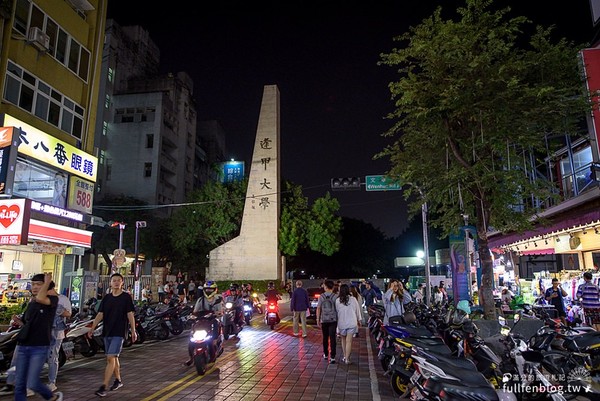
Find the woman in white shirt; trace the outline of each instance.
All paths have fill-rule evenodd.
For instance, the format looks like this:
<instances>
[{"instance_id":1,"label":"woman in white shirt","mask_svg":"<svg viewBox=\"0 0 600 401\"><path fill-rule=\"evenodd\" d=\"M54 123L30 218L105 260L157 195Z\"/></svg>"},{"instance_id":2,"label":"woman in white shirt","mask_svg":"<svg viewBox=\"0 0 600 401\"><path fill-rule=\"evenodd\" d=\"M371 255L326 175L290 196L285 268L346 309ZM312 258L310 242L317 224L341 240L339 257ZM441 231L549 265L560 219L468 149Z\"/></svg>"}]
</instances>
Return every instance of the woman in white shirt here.
<instances>
[{"instance_id":1,"label":"woman in white shirt","mask_svg":"<svg viewBox=\"0 0 600 401\"><path fill-rule=\"evenodd\" d=\"M352 346L353 334L358 333L358 329L361 325L361 310L358 302L356 298L351 296L349 286L343 283L340 287L338 296L335 301L337 313L337 329L341 337L342 348L344 356L342 362L350 364L350 357Z\"/></svg>"}]
</instances>

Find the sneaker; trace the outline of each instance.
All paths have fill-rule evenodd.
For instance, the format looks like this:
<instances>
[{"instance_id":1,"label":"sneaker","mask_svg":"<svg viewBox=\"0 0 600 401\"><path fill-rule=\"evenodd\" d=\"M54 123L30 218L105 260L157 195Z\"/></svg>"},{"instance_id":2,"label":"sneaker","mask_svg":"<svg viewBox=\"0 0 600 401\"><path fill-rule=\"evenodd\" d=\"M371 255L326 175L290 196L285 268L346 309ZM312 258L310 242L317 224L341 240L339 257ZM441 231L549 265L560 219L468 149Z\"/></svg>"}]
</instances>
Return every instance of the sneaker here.
<instances>
[{"instance_id":1,"label":"sneaker","mask_svg":"<svg viewBox=\"0 0 600 401\"><path fill-rule=\"evenodd\" d=\"M112 391L116 390L122 387L123 385L122 381L115 379L114 383L113 384L110 388L111 392Z\"/></svg>"},{"instance_id":2,"label":"sneaker","mask_svg":"<svg viewBox=\"0 0 600 401\"><path fill-rule=\"evenodd\" d=\"M27 389L27 397L31 397L35 395L35 392L33 390L29 389Z\"/></svg>"},{"instance_id":3,"label":"sneaker","mask_svg":"<svg viewBox=\"0 0 600 401\"><path fill-rule=\"evenodd\" d=\"M55 401L63 401L63 393L61 392L56 392L54 398L50 400Z\"/></svg>"},{"instance_id":4,"label":"sneaker","mask_svg":"<svg viewBox=\"0 0 600 401\"><path fill-rule=\"evenodd\" d=\"M56 392L57 391L57 387L55 383L49 383L48 385L49 389L53 392Z\"/></svg>"},{"instance_id":5,"label":"sneaker","mask_svg":"<svg viewBox=\"0 0 600 401\"><path fill-rule=\"evenodd\" d=\"M308 335L304 334L303 333L302 338L306 338L307 336Z\"/></svg>"},{"instance_id":6,"label":"sneaker","mask_svg":"<svg viewBox=\"0 0 600 401\"><path fill-rule=\"evenodd\" d=\"M106 388L103 384L95 393L97 396L104 397L107 395Z\"/></svg>"},{"instance_id":7,"label":"sneaker","mask_svg":"<svg viewBox=\"0 0 600 401\"><path fill-rule=\"evenodd\" d=\"M293 336L298 337L299 335L299 333L293 333Z\"/></svg>"},{"instance_id":8,"label":"sneaker","mask_svg":"<svg viewBox=\"0 0 600 401\"><path fill-rule=\"evenodd\" d=\"M335 357L332 357L329 363L332 364L336 364L336 362Z\"/></svg>"},{"instance_id":9,"label":"sneaker","mask_svg":"<svg viewBox=\"0 0 600 401\"><path fill-rule=\"evenodd\" d=\"M327 360L328 358L328 356L324 354L323 355L323 359Z\"/></svg>"},{"instance_id":10,"label":"sneaker","mask_svg":"<svg viewBox=\"0 0 600 401\"><path fill-rule=\"evenodd\" d=\"M12 395L14 392L14 387L10 385L6 385L1 388L0 389L0 395Z\"/></svg>"}]
</instances>

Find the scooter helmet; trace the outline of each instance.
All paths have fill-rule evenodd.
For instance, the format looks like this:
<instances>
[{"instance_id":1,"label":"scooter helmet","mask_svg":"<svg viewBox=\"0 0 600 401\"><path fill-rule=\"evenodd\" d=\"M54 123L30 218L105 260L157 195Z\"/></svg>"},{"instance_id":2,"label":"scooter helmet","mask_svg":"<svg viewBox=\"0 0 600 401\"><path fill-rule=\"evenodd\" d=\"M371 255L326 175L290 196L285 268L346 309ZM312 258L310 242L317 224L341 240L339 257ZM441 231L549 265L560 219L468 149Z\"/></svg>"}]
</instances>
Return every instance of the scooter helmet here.
<instances>
[{"instance_id":1,"label":"scooter helmet","mask_svg":"<svg viewBox=\"0 0 600 401\"><path fill-rule=\"evenodd\" d=\"M207 298L212 298L217 292L218 288L216 283L212 281L207 281L203 288L204 293Z\"/></svg>"},{"instance_id":2,"label":"scooter helmet","mask_svg":"<svg viewBox=\"0 0 600 401\"><path fill-rule=\"evenodd\" d=\"M403 313L403 317L402 320L403 320L405 324L414 324L417 320L415 313L411 311Z\"/></svg>"},{"instance_id":3,"label":"scooter helmet","mask_svg":"<svg viewBox=\"0 0 600 401\"><path fill-rule=\"evenodd\" d=\"M268 283L268 288L270 289L274 289L274 284L272 281Z\"/></svg>"}]
</instances>

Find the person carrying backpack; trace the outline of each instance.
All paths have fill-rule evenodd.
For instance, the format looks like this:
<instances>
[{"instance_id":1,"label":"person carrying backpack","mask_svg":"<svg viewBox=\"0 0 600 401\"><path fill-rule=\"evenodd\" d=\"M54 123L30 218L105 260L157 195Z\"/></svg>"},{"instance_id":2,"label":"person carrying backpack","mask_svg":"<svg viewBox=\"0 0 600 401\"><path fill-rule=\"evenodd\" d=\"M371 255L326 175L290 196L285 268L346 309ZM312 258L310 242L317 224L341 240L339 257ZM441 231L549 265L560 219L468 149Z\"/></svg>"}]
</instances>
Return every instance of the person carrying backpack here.
<instances>
[{"instance_id":1,"label":"person carrying backpack","mask_svg":"<svg viewBox=\"0 0 600 401\"><path fill-rule=\"evenodd\" d=\"M335 303L337 296L333 292L334 284L333 280L325 280L324 285L325 292L320 295L316 310L316 316L317 324L321 329L323 337L323 359L328 360L330 364L336 364L336 342L337 320L337 313Z\"/></svg>"}]
</instances>

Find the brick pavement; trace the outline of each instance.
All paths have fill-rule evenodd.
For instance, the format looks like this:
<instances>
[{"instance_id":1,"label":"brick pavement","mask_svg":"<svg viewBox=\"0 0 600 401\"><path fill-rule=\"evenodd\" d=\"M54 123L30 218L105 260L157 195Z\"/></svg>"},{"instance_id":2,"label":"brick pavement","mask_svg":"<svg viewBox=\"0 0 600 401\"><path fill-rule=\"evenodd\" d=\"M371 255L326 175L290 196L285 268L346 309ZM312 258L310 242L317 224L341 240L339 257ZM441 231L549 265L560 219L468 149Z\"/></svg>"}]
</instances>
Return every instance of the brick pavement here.
<instances>
[{"instance_id":1,"label":"brick pavement","mask_svg":"<svg viewBox=\"0 0 600 401\"><path fill-rule=\"evenodd\" d=\"M109 392L105 399L150 401L159 400L295 401L358 400L389 401L395 398L387 379L383 376L381 367L364 328L360 332L361 337L353 339L352 365L337 364L331 365L323 361L320 329L310 324L308 338L294 337L289 316L273 332L257 317L240 334L239 338L233 337L226 341L225 351L214 366L203 376L198 376L193 367L182 367L181 363L186 358L186 333L163 342L149 342L126 349L121 358L124 387L114 392ZM80 357L75 361L69 361L59 372L58 382L59 390L64 392L66 401L98 400L94 393L101 383L105 365L103 353L91 358ZM338 342L338 359L342 358L341 346ZM42 399L36 395L29 400ZM13 397L0 397L7 400Z\"/></svg>"}]
</instances>

